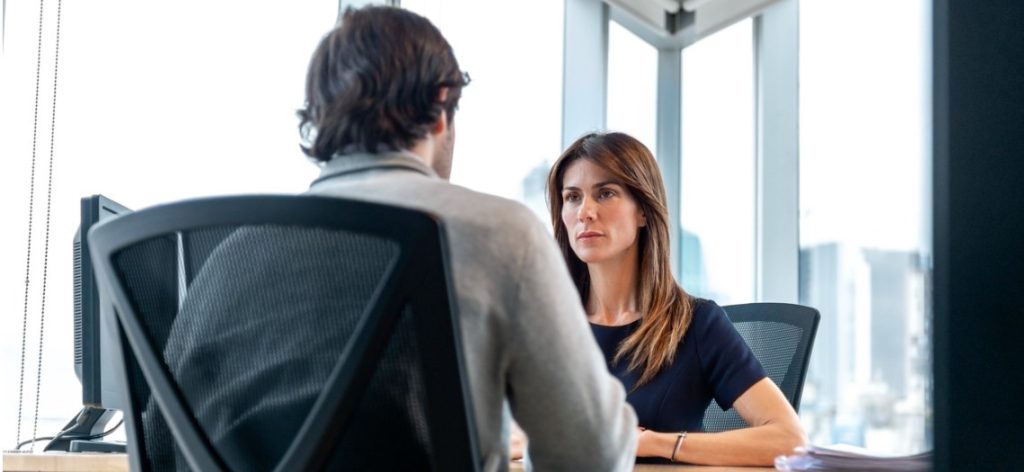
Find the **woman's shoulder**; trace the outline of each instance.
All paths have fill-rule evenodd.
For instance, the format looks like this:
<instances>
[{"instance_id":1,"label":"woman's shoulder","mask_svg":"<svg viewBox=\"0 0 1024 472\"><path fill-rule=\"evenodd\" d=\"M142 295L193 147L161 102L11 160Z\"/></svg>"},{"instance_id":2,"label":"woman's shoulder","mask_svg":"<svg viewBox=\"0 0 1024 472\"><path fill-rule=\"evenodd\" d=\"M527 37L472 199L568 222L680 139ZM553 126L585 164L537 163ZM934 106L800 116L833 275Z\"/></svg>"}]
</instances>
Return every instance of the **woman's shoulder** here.
<instances>
[{"instance_id":1,"label":"woman's shoulder","mask_svg":"<svg viewBox=\"0 0 1024 472\"><path fill-rule=\"evenodd\" d=\"M691 296L692 318L689 330L698 335L698 337L705 338L709 337L716 338L725 330L732 328L732 324L724 308L715 302L714 300Z\"/></svg>"},{"instance_id":2,"label":"woman's shoulder","mask_svg":"<svg viewBox=\"0 0 1024 472\"><path fill-rule=\"evenodd\" d=\"M727 318L725 310L713 300L693 296L689 296L693 315L693 323L707 323L715 320L716 318L723 317Z\"/></svg>"}]
</instances>

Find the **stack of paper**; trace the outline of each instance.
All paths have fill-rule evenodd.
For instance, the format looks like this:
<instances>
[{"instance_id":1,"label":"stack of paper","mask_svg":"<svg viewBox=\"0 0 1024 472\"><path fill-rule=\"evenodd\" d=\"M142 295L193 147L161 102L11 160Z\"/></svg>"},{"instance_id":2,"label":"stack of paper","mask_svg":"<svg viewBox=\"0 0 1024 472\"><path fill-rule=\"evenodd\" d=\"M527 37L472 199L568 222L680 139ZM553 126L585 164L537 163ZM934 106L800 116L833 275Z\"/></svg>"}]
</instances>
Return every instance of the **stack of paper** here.
<instances>
[{"instance_id":1,"label":"stack of paper","mask_svg":"<svg viewBox=\"0 0 1024 472\"><path fill-rule=\"evenodd\" d=\"M845 445L824 446L811 446L807 449L790 456L779 456L775 461L775 468L780 471L861 471L865 470L882 471L927 471L931 469L932 455L930 451L917 454L900 456L871 453L862 448Z\"/></svg>"}]
</instances>

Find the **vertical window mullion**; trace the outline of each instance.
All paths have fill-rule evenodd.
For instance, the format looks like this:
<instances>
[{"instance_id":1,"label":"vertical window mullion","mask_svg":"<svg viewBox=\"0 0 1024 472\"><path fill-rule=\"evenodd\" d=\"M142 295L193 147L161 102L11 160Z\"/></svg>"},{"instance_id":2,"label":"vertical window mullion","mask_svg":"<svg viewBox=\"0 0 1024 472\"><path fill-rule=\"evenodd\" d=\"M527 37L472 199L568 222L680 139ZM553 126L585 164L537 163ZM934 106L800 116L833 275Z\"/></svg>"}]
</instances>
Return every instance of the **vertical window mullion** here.
<instances>
[{"instance_id":1,"label":"vertical window mullion","mask_svg":"<svg viewBox=\"0 0 1024 472\"><path fill-rule=\"evenodd\" d=\"M754 20L756 129L755 216L755 300L761 301L797 303L799 295L799 200L798 196L799 150L799 91L798 87L799 55L798 4L796 0L785 0L769 8Z\"/></svg>"}]
</instances>

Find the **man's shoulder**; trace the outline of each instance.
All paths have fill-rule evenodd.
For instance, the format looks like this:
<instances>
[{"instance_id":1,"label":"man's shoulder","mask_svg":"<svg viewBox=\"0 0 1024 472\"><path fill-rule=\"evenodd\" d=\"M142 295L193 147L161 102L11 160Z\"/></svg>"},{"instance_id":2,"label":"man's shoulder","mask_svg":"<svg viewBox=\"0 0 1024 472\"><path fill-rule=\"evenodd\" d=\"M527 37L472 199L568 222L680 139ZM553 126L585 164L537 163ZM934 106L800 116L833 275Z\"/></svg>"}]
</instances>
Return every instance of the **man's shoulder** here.
<instances>
[{"instance_id":1,"label":"man's shoulder","mask_svg":"<svg viewBox=\"0 0 1024 472\"><path fill-rule=\"evenodd\" d=\"M447 195L440 209L447 213L452 213L454 217L480 217L491 222L496 226L505 227L512 225L519 227L538 224L539 220L533 212L520 202L506 198L474 190L454 184L445 183L443 188Z\"/></svg>"},{"instance_id":2,"label":"man's shoulder","mask_svg":"<svg viewBox=\"0 0 1024 472\"><path fill-rule=\"evenodd\" d=\"M522 203L509 199L484 193L456 185L449 185L446 189L447 195L439 199L437 206L426 211L435 211L445 224L450 236L463 242L472 241L474 246L479 248L488 247L496 249L495 253L501 253L503 258L512 257L524 250L535 250L539 244L553 244L553 239L538 216Z\"/></svg>"},{"instance_id":3,"label":"man's shoulder","mask_svg":"<svg viewBox=\"0 0 1024 472\"><path fill-rule=\"evenodd\" d=\"M494 246L501 247L506 257L517 251L508 251L514 247L525 247L552 239L540 217L520 202L471 189L438 179L430 179L415 175L404 175L399 179L386 179L355 182L351 184L316 188L309 193L315 194L372 201L420 210L433 214L441 219L450 237L460 243L468 243L477 248Z\"/></svg>"},{"instance_id":4,"label":"man's shoulder","mask_svg":"<svg viewBox=\"0 0 1024 472\"><path fill-rule=\"evenodd\" d=\"M502 221L539 223L539 219L524 205L514 200L474 190L439 179L433 179L413 174L405 174L379 179L356 180L311 188L307 194L351 198L411 208L434 213L442 217L457 219L479 217L488 218L497 224Z\"/></svg>"}]
</instances>

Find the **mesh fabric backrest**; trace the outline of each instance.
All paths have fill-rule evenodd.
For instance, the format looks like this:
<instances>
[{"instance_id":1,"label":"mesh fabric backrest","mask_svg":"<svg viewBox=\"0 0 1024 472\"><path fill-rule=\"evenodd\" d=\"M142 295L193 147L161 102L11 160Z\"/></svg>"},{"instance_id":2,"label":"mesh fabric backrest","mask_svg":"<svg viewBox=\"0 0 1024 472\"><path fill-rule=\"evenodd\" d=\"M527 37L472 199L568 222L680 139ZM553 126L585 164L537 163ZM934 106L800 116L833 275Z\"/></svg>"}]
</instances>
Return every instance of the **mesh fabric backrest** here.
<instances>
[{"instance_id":1,"label":"mesh fabric backrest","mask_svg":"<svg viewBox=\"0 0 1024 472\"><path fill-rule=\"evenodd\" d=\"M146 322L151 341L158 352L162 352L178 309L178 285L177 274L178 264L176 236L171 235L142 241L120 252L118 265L123 270L121 279L136 311ZM164 450L147 453L147 458L153 457L154 453L162 459L158 462L146 461L151 470L173 470L175 449L170 447L173 443L173 439L152 398L150 390L134 357L129 356L126 374L132 403L136 409L147 406L142 415L147 444L162 444L167 446ZM184 465L184 459L179 455L178 460Z\"/></svg>"},{"instance_id":2,"label":"mesh fabric backrest","mask_svg":"<svg viewBox=\"0 0 1024 472\"><path fill-rule=\"evenodd\" d=\"M235 227L221 226L219 227L207 228L200 231L195 231L180 235L182 247L183 276L190 285L212 252L229 236L235 231Z\"/></svg>"},{"instance_id":3,"label":"mesh fabric backrest","mask_svg":"<svg viewBox=\"0 0 1024 472\"><path fill-rule=\"evenodd\" d=\"M792 403L798 383L796 369L791 367L800 365L805 351L799 348L803 333L803 328L784 323L772 321L746 321L734 323L734 327L744 339L768 375L783 391L788 400ZM747 427L747 423L741 418L734 408L724 412L717 403L712 402L706 410L703 424L705 432L718 432Z\"/></svg>"},{"instance_id":4,"label":"mesh fabric backrest","mask_svg":"<svg viewBox=\"0 0 1024 472\"><path fill-rule=\"evenodd\" d=\"M185 267L187 285L180 305L168 316L167 301L142 280L155 274L145 255L153 253L151 240L120 251L113 259L137 313L204 434L231 470L268 470L274 467L291 443L328 378L367 304L398 256L398 245L386 240L335 230L280 226L220 227L186 233L164 239L185 250L182 258L156 272L157 278L179 281L175 267ZM423 380L410 311L406 308L348 431L344 434L333 459L352 467L422 468L429 463L430 451L423 397ZM136 408L142 412L147 461L155 470L187 469L153 400L134 395Z\"/></svg>"}]
</instances>

